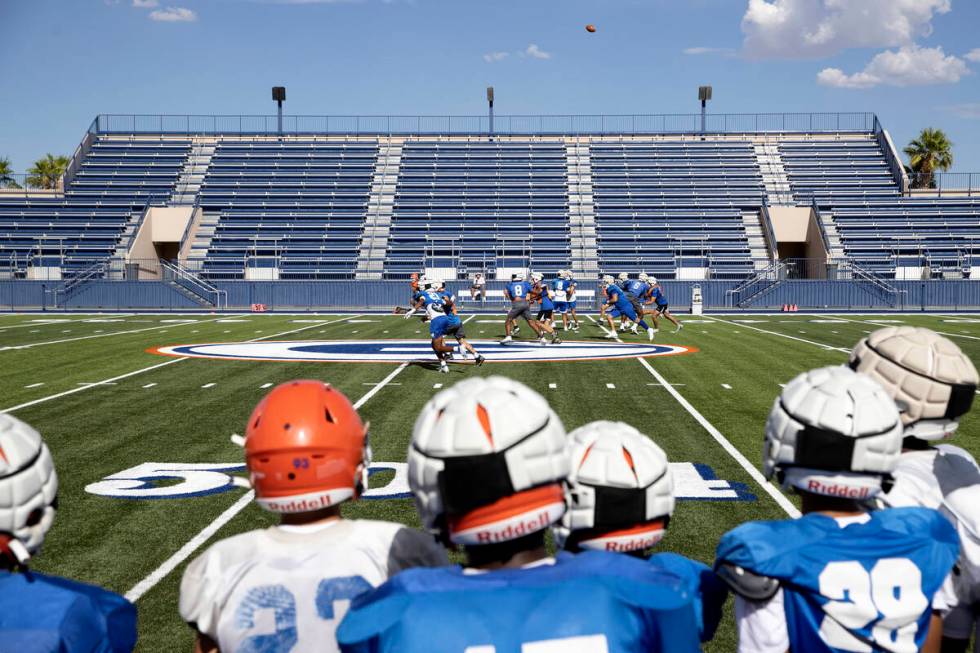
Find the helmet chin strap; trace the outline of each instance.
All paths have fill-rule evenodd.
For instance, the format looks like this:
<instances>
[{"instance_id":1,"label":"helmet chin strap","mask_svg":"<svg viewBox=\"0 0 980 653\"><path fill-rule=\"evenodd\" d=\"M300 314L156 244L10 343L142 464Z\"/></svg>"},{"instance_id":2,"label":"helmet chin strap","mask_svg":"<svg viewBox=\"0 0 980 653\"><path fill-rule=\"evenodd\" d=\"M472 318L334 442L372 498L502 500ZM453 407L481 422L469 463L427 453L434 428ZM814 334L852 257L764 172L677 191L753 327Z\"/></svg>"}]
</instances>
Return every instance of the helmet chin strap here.
<instances>
[{"instance_id":1,"label":"helmet chin strap","mask_svg":"<svg viewBox=\"0 0 980 653\"><path fill-rule=\"evenodd\" d=\"M31 557L30 553L20 541L6 534L0 534L0 558L5 558L13 562L15 566L26 566Z\"/></svg>"}]
</instances>

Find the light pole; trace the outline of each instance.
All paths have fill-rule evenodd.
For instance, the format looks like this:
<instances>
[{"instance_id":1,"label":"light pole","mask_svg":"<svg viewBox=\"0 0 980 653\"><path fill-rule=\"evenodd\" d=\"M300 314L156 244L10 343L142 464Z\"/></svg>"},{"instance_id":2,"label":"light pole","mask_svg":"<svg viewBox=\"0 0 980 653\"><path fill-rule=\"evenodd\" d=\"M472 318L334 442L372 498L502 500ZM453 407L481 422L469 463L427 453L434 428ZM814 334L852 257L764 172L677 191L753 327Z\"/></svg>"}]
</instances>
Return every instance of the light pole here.
<instances>
[{"instance_id":1,"label":"light pole","mask_svg":"<svg viewBox=\"0 0 980 653\"><path fill-rule=\"evenodd\" d=\"M493 108L494 104L494 89L492 86L488 86L486 92L487 99L489 107L489 136L491 141L493 140L494 126Z\"/></svg>"},{"instance_id":2,"label":"light pole","mask_svg":"<svg viewBox=\"0 0 980 653\"><path fill-rule=\"evenodd\" d=\"M283 131L282 124L282 103L286 98L285 87L280 86L272 87L272 99L277 102L278 108L278 133L281 137Z\"/></svg>"},{"instance_id":3,"label":"light pole","mask_svg":"<svg viewBox=\"0 0 980 653\"><path fill-rule=\"evenodd\" d=\"M701 103L701 126L702 140L704 140L704 135L706 131L706 105L707 101L712 99L712 86L699 86L698 96Z\"/></svg>"}]
</instances>

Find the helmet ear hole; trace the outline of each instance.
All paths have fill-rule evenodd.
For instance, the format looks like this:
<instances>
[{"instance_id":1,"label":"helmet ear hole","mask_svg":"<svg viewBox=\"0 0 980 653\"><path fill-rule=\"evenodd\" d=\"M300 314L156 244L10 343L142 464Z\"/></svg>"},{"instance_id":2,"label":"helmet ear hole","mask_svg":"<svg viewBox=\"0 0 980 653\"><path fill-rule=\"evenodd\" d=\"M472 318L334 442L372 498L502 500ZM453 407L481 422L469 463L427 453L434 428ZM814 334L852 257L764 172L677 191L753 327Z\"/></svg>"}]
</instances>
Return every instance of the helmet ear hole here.
<instances>
[{"instance_id":1,"label":"helmet ear hole","mask_svg":"<svg viewBox=\"0 0 980 653\"><path fill-rule=\"evenodd\" d=\"M325 407L324 410L325 417L326 421L333 424L337 422L336 421L333 416L329 409L330 408Z\"/></svg>"},{"instance_id":2,"label":"helmet ear hole","mask_svg":"<svg viewBox=\"0 0 980 653\"><path fill-rule=\"evenodd\" d=\"M30 512L25 522L28 527L33 527L40 523L42 519L45 511L41 508L36 508Z\"/></svg>"}]
</instances>

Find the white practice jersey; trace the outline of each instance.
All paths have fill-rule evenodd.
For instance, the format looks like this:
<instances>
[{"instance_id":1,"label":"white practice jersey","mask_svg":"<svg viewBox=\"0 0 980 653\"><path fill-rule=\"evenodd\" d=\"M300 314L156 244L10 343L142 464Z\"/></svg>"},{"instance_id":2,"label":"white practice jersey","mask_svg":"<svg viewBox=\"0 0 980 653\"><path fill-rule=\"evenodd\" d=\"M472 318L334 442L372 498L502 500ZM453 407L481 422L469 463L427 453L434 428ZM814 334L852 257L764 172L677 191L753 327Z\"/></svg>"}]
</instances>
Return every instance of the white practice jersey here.
<instances>
[{"instance_id":1,"label":"white practice jersey","mask_svg":"<svg viewBox=\"0 0 980 653\"><path fill-rule=\"evenodd\" d=\"M187 567L181 583L179 610L183 619L217 642L222 652L250 651L303 653L308 651L339 652L334 633L354 597L379 585L403 569L420 566L441 566L449 564L444 550L429 535L394 523L363 520L339 520L331 522L298 527L282 526L248 532L217 542Z\"/></svg>"},{"instance_id":2,"label":"white practice jersey","mask_svg":"<svg viewBox=\"0 0 980 653\"><path fill-rule=\"evenodd\" d=\"M961 448L945 443L935 448L921 451L903 452L893 473L895 480L893 488L880 499L890 507L919 506L940 510L954 524L960 537L961 549L957 566L958 572L953 575L956 596L959 604L966 606L980 606L980 470L972 456Z\"/></svg>"}]
</instances>

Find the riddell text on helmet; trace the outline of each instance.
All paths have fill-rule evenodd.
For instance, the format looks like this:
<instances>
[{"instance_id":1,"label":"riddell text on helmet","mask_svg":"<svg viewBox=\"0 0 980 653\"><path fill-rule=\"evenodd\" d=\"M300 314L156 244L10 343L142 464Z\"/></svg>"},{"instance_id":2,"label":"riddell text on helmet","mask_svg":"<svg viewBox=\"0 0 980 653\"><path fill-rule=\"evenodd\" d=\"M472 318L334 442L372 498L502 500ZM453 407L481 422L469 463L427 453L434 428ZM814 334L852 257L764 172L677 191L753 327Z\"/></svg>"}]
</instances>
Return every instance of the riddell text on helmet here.
<instances>
[{"instance_id":1,"label":"riddell text on helmet","mask_svg":"<svg viewBox=\"0 0 980 653\"><path fill-rule=\"evenodd\" d=\"M837 484L826 484L812 479L807 482L807 490L813 493L828 496L856 499L865 499L870 497L872 493L872 488L865 487L861 488L855 488Z\"/></svg>"},{"instance_id":2,"label":"riddell text on helmet","mask_svg":"<svg viewBox=\"0 0 980 653\"><path fill-rule=\"evenodd\" d=\"M512 540L546 528L555 521L554 516L547 510L543 510L535 515L517 523L512 523L500 529L483 531L476 533L476 544L489 544Z\"/></svg>"},{"instance_id":3,"label":"riddell text on helmet","mask_svg":"<svg viewBox=\"0 0 980 653\"><path fill-rule=\"evenodd\" d=\"M306 512L313 511L333 505L333 503L330 496L325 493L311 499L307 499L279 501L269 499L265 500L266 505L270 511L285 513Z\"/></svg>"}]
</instances>

